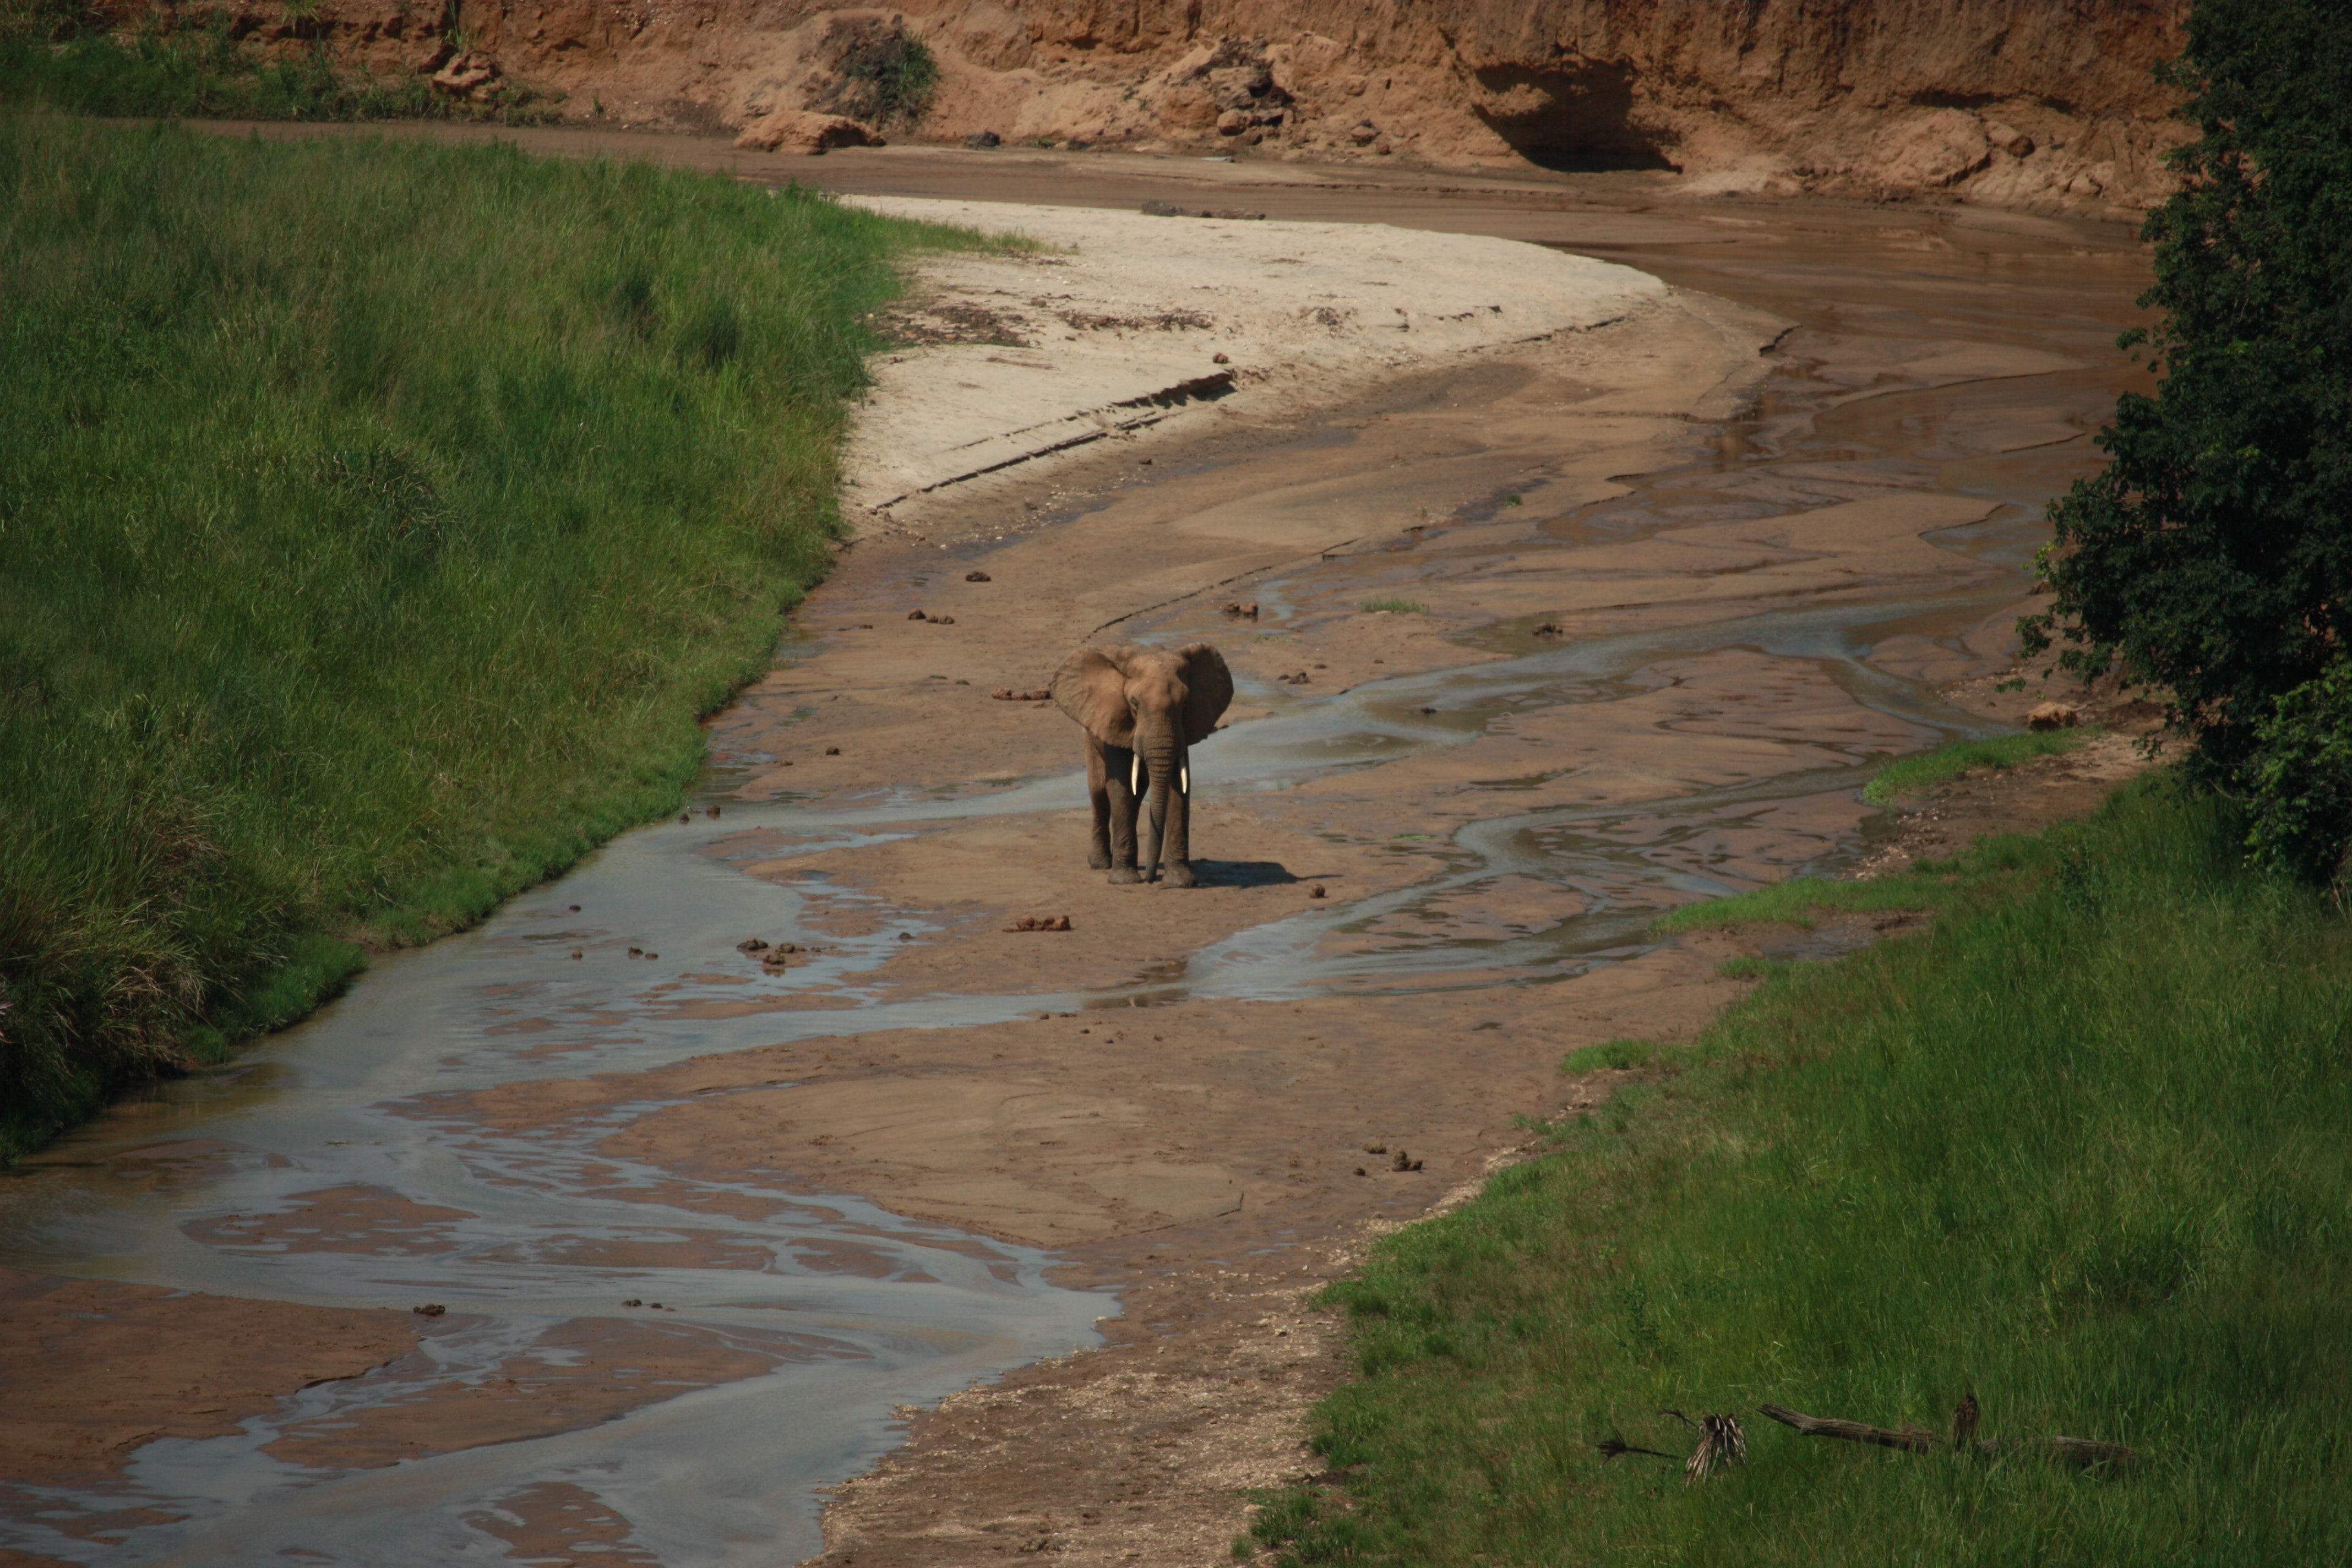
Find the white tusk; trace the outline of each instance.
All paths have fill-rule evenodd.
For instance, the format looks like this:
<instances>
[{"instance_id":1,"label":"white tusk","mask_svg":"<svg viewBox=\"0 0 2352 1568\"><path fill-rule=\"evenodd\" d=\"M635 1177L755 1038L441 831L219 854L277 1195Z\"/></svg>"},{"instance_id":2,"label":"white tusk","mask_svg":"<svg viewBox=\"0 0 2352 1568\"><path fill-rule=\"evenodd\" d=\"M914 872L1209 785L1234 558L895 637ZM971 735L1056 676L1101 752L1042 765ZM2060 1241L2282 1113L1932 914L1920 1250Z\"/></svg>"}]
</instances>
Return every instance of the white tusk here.
<instances>
[{"instance_id":1,"label":"white tusk","mask_svg":"<svg viewBox=\"0 0 2352 1568\"><path fill-rule=\"evenodd\" d=\"M1180 765L1180 794L1189 796L1189 764Z\"/></svg>"},{"instance_id":2,"label":"white tusk","mask_svg":"<svg viewBox=\"0 0 2352 1568\"><path fill-rule=\"evenodd\" d=\"M1140 782L1140 761L1139 754L1131 754L1130 781L1130 794L1139 793Z\"/></svg>"}]
</instances>

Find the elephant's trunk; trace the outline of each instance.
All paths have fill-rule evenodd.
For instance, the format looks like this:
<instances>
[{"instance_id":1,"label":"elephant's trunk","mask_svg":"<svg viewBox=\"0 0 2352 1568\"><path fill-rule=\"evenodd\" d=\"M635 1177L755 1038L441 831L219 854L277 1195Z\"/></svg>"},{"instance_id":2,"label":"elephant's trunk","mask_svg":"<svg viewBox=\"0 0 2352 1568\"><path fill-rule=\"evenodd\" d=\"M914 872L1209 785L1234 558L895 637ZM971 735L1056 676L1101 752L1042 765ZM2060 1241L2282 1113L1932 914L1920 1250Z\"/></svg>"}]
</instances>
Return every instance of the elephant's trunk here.
<instances>
[{"instance_id":1,"label":"elephant's trunk","mask_svg":"<svg viewBox=\"0 0 2352 1568\"><path fill-rule=\"evenodd\" d=\"M1142 752L1150 777L1150 793L1146 810L1150 832L1148 848L1141 868L1143 877L1148 882L1160 868L1170 795L1178 763L1177 748L1172 739L1148 742Z\"/></svg>"}]
</instances>

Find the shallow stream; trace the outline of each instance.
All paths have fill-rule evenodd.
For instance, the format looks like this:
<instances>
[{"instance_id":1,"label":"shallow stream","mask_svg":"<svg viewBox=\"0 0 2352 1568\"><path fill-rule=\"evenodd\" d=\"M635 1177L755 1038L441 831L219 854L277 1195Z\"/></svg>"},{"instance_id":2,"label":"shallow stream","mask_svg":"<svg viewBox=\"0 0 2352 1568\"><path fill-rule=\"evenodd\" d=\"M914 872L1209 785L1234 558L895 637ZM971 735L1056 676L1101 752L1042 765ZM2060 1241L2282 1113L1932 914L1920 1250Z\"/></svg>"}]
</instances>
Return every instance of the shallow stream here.
<instances>
[{"instance_id":1,"label":"shallow stream","mask_svg":"<svg viewBox=\"0 0 2352 1568\"><path fill-rule=\"evenodd\" d=\"M519 1500L552 1485L626 1521L601 1560L707 1565L787 1562L817 1549L815 1489L863 1468L892 1443L892 1413L1016 1363L1087 1344L1112 1299L1049 1284L1047 1255L898 1218L855 1197L760 1178L698 1182L540 1136L434 1115L435 1096L538 1078L635 1069L776 1041L1196 997L1269 998L1360 988L1482 986L1556 976L1641 950L1656 910L1775 876L1833 871L1864 840L1790 835L1724 851L1726 826L1774 803L1853 795L1884 753L1832 752L1779 776L1602 805L1514 808L1514 780L1492 781L1493 815L1456 829L1435 878L1247 930L1117 992L898 998L860 985L909 924L889 910L871 936L832 939L783 984L835 986L832 1006L740 1010L742 934L795 935L807 893L730 870L728 842L752 834L761 859L866 840L958 816L1068 809L1084 798L1074 773L947 798L908 797L846 810L774 803L638 830L467 934L381 962L342 1000L219 1070L167 1086L79 1131L0 1181L0 1261L20 1268L321 1305L441 1305L420 1363L307 1389L229 1437L149 1442L119 1490L80 1496L25 1489L0 1519L0 1546L82 1563L436 1564L507 1560ZM1717 432L1701 459L1637 479L1620 499L1533 520L1559 551L1628 538L1681 519L1816 506L1839 474L1999 500L1991 520L1937 538L1974 570L1968 588L1543 644L1509 626L1486 634L1506 658L1320 695L1244 690L1275 711L1202 745L1199 771L1220 790L1267 790L1465 743L1500 716L1611 697L1659 661L1737 649L1806 663L1923 747L1992 728L1872 657L1892 642L1948 650L2019 596L2044 500L2095 460L2087 442L2124 373L2084 369L1924 388L1874 369L1890 342L1966 336L2109 363L2139 265L2118 233L2024 224L1955 230L1937 218L1754 210L1730 240L1614 245L1598 252L1800 321L1817 346L1789 348L1751 417ZM555 1374L589 1352L649 1368L607 1418L417 1458L336 1446L391 1407L422 1412L527 1363ZM1390 939L1401 919L1507 875L1557 885L1581 912L1525 936ZM1399 197L1388 221L1479 227L1476 205ZM1255 590L1271 605L1287 592L1279 576Z\"/></svg>"}]
</instances>

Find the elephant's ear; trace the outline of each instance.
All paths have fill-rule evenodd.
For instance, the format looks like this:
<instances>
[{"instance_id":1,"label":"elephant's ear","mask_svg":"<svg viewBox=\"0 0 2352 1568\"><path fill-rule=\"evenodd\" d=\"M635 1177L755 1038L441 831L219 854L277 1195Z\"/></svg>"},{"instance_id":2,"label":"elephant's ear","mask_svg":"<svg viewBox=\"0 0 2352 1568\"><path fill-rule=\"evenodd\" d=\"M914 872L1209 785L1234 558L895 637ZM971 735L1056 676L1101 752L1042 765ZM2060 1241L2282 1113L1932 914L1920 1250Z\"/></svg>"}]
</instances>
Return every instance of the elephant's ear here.
<instances>
[{"instance_id":1,"label":"elephant's ear","mask_svg":"<svg viewBox=\"0 0 2352 1568\"><path fill-rule=\"evenodd\" d=\"M1071 654L1055 676L1051 689L1055 704L1104 744L1124 747L1133 744L1134 717L1126 699L1124 672L1116 657L1123 650L1083 647Z\"/></svg>"},{"instance_id":2,"label":"elephant's ear","mask_svg":"<svg viewBox=\"0 0 2352 1568\"><path fill-rule=\"evenodd\" d=\"M1202 643L1186 646L1179 651L1186 664L1185 679L1190 691L1185 706L1185 742L1188 746L1206 739L1231 701L1234 689L1228 668L1215 647Z\"/></svg>"}]
</instances>

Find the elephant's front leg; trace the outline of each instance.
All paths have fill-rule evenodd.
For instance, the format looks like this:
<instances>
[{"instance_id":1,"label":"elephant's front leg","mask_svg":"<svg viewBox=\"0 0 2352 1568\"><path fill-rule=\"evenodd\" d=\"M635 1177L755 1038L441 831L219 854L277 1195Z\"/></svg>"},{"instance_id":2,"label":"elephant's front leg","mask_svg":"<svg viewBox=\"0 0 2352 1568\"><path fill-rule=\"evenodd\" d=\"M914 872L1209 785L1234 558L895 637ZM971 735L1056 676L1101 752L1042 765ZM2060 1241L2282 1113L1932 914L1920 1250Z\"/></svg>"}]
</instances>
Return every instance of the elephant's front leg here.
<instances>
[{"instance_id":1,"label":"elephant's front leg","mask_svg":"<svg viewBox=\"0 0 2352 1568\"><path fill-rule=\"evenodd\" d=\"M1141 797L1135 786L1135 753L1129 749L1107 745L1103 746L1109 837L1109 881L1115 884L1134 883L1141 879L1138 866L1138 821Z\"/></svg>"},{"instance_id":2,"label":"elephant's front leg","mask_svg":"<svg viewBox=\"0 0 2352 1568\"><path fill-rule=\"evenodd\" d=\"M1190 784L1188 758L1179 754L1177 780L1172 781L1167 810L1167 821L1162 842L1161 859L1165 884L1173 887L1192 887L1197 879L1191 865L1189 852Z\"/></svg>"},{"instance_id":3,"label":"elephant's front leg","mask_svg":"<svg viewBox=\"0 0 2352 1568\"><path fill-rule=\"evenodd\" d=\"M1092 811L1092 828L1088 858L1089 868L1107 870L1112 864L1110 825L1113 816L1108 791L1108 768L1103 744L1090 734L1087 738L1086 759L1088 794Z\"/></svg>"}]
</instances>

